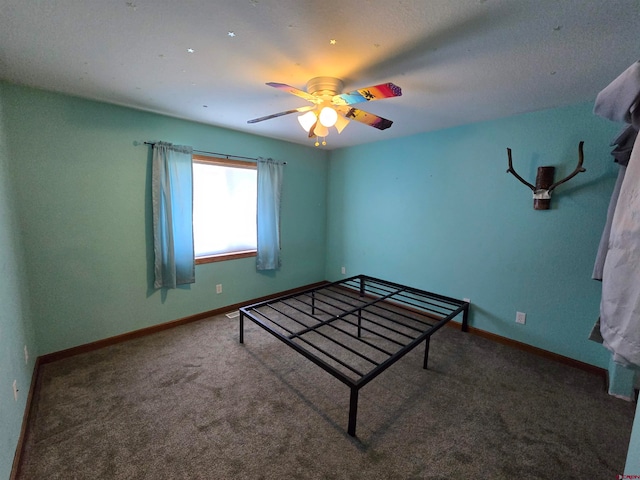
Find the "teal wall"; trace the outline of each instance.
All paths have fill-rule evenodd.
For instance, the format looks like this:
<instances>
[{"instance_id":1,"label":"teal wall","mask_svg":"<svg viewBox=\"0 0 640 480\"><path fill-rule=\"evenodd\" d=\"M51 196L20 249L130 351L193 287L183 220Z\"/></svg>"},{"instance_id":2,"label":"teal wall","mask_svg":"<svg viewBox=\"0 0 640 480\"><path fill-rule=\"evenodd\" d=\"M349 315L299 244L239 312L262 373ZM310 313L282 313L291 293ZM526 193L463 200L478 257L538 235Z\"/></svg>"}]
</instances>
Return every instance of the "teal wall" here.
<instances>
[{"instance_id":1,"label":"teal wall","mask_svg":"<svg viewBox=\"0 0 640 480\"><path fill-rule=\"evenodd\" d=\"M24 261L19 230L16 219L14 198L11 185L8 181L8 164L14 152L10 150L6 140L6 117L3 99L6 87L0 83L0 273L0 442L0 478L4 479L9 477L25 410L27 397L38 352L33 331L28 300L28 288L24 268ZM14 379L18 389L18 400L14 400L13 387ZM26 345L30 358L25 362L24 349Z\"/></svg>"},{"instance_id":2,"label":"teal wall","mask_svg":"<svg viewBox=\"0 0 640 480\"><path fill-rule=\"evenodd\" d=\"M612 160L609 144L620 126L594 116L589 103L549 110L340 150L331 155L328 192L327 279L341 278L340 268L345 265L348 275L363 273L472 301L472 326L606 369L609 361L605 349L586 338L599 314L600 284L590 277L617 169ZM538 165L556 165L556 179L569 174L576 166L579 140L585 140L585 172L555 190L550 211L534 211L531 191L507 173L506 147L512 148L515 169L533 184ZM515 324L516 310L527 313L526 325Z\"/></svg>"},{"instance_id":3,"label":"teal wall","mask_svg":"<svg viewBox=\"0 0 640 480\"><path fill-rule=\"evenodd\" d=\"M6 84L4 90L7 140L12 152L8 167L13 182L29 281L31 306L40 353L45 354L319 281L324 279L326 203L327 152L320 150L111 105ZM286 162L282 199L282 268L275 273L256 273L255 257L196 266L196 283L188 287L165 291L153 290L151 212L148 190L150 179L150 147L133 143L160 140L189 145L197 149L252 157L263 156ZM224 293L217 295L214 286L220 282Z\"/></svg>"}]
</instances>

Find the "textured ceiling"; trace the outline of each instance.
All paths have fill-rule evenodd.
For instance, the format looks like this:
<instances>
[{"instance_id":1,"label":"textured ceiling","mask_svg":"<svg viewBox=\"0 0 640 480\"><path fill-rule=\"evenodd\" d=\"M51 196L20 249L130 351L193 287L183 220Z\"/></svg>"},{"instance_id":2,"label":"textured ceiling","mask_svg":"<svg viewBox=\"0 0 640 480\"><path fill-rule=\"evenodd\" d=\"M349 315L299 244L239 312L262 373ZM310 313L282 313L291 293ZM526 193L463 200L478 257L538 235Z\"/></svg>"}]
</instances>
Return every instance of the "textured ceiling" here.
<instances>
[{"instance_id":1,"label":"textured ceiling","mask_svg":"<svg viewBox=\"0 0 640 480\"><path fill-rule=\"evenodd\" d=\"M265 81L285 83L303 90L311 77L332 76L343 79L346 91L390 81L402 87L403 96L356 106L394 121L391 128L381 131L352 121L340 136L334 130L327 139L327 148L337 148L594 99L598 92L639 57L640 0L313 0L131 0L0 0L0 79L122 105L312 146L292 114L256 124L246 124L249 119L307 105L307 101L265 85Z\"/></svg>"}]
</instances>

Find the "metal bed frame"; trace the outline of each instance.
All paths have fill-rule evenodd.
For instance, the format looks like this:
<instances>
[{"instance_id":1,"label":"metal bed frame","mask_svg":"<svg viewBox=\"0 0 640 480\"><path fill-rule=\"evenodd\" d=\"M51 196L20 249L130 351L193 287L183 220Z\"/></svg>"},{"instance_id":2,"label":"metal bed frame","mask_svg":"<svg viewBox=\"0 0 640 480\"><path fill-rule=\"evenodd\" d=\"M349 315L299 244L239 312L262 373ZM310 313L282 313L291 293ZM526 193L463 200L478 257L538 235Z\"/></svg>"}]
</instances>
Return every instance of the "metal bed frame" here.
<instances>
[{"instance_id":1,"label":"metal bed frame","mask_svg":"<svg viewBox=\"0 0 640 480\"><path fill-rule=\"evenodd\" d=\"M239 342L244 344L244 318L249 319L307 358L350 388L348 435L355 436L359 390L418 345L425 341L425 350L423 368L427 368L430 338L437 330L461 313L463 314L461 330L467 332L469 306L467 302L363 275L359 275L300 292L239 308Z\"/></svg>"}]
</instances>

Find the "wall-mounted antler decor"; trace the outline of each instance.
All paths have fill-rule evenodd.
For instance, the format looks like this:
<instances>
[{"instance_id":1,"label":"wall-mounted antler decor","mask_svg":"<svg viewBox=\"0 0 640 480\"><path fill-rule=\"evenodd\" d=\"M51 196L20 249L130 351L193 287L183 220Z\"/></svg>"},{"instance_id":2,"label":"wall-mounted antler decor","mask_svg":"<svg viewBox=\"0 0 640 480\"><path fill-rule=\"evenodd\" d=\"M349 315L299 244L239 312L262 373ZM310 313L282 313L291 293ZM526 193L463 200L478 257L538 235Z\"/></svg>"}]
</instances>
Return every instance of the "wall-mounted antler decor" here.
<instances>
[{"instance_id":1,"label":"wall-mounted antler decor","mask_svg":"<svg viewBox=\"0 0 640 480\"><path fill-rule=\"evenodd\" d=\"M553 183L553 179L555 171L555 167L551 166L544 166L538 167L535 186L526 181L513 170L511 149L507 147L508 159L508 168L507 173L511 173L521 182L527 186L533 191L534 209L539 210L546 210L550 208L550 204L551 194L554 189L561 184L566 182L579 173L587 171L582 167L583 161L583 146L584 142L580 140L578 149L579 157L577 166L573 172L560 181Z\"/></svg>"}]
</instances>

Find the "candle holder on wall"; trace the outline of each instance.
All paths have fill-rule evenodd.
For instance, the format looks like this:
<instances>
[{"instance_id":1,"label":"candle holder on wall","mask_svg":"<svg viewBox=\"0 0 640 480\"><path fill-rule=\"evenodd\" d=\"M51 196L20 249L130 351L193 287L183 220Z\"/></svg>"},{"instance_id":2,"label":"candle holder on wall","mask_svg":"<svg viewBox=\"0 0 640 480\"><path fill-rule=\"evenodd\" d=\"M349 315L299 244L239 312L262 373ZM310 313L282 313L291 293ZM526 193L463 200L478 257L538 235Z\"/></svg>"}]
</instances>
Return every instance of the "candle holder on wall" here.
<instances>
[{"instance_id":1,"label":"candle holder on wall","mask_svg":"<svg viewBox=\"0 0 640 480\"><path fill-rule=\"evenodd\" d=\"M579 173L587 171L582 166L584 157L583 154L583 146L584 142L580 140L578 148L578 164L573 172L561 180L554 183L553 181L555 172L555 167L551 166L544 166L538 167L535 186L531 184L522 178L514 169L512 163L512 156L511 149L507 147L508 161L508 167L507 172L512 174L522 183L529 187L533 192L533 205L535 210L546 210L550 209L550 203L552 191L561 184L566 182Z\"/></svg>"}]
</instances>

